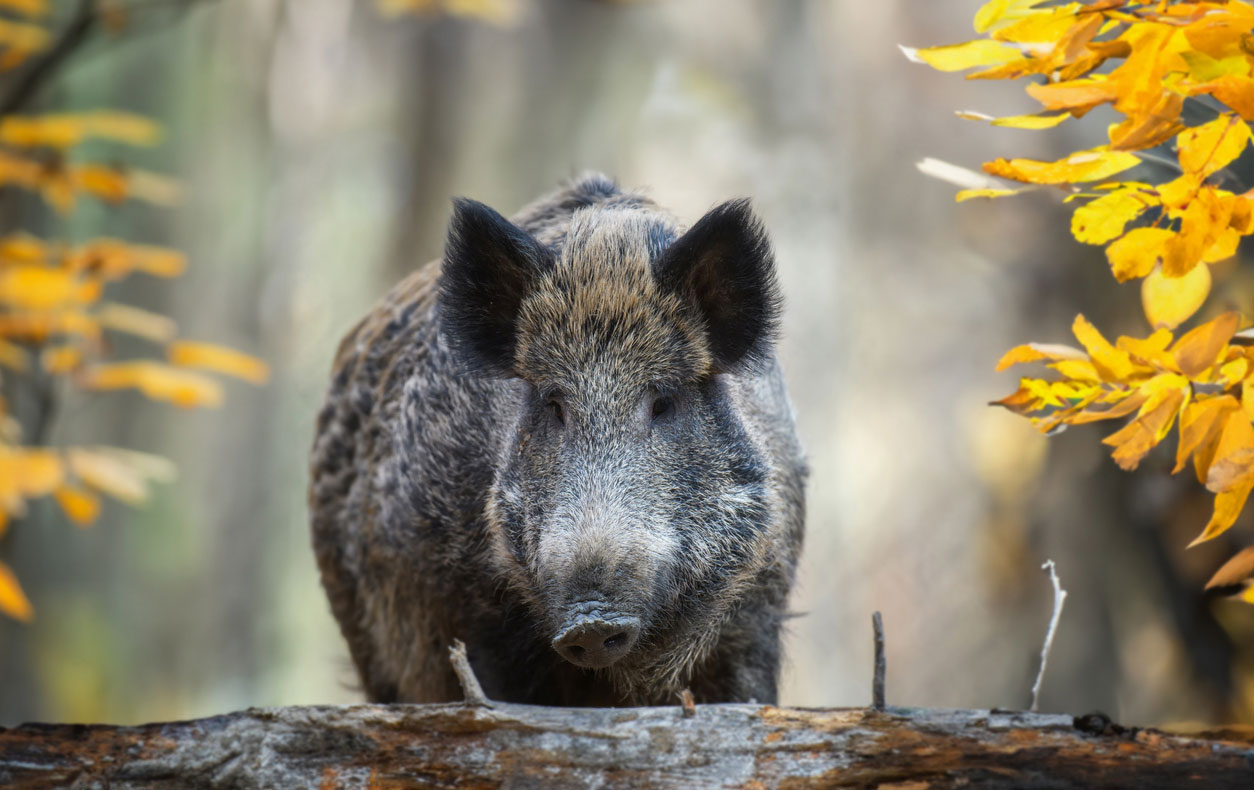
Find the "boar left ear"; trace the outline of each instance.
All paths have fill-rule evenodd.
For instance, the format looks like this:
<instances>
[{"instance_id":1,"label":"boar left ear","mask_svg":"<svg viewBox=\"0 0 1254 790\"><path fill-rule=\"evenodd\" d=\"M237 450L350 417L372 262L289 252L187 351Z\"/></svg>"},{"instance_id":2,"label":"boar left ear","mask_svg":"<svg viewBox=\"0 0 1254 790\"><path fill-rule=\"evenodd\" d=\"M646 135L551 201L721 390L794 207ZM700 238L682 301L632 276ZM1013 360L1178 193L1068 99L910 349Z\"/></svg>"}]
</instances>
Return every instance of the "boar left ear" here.
<instances>
[{"instance_id":1,"label":"boar left ear","mask_svg":"<svg viewBox=\"0 0 1254 790\"><path fill-rule=\"evenodd\" d=\"M706 324L708 339L717 372L728 372L741 363L755 364L769 357L775 333L781 298L776 281L773 254L763 226L753 213L747 199L727 202L711 210L670 246L654 264L655 276L664 287L693 299Z\"/></svg>"},{"instance_id":2,"label":"boar left ear","mask_svg":"<svg viewBox=\"0 0 1254 790\"><path fill-rule=\"evenodd\" d=\"M440 286L440 328L453 349L470 368L492 375L508 376L512 373L519 311L523 300L553 263L552 253L532 236L486 205L469 199L454 199L454 209L445 249Z\"/></svg>"}]
</instances>

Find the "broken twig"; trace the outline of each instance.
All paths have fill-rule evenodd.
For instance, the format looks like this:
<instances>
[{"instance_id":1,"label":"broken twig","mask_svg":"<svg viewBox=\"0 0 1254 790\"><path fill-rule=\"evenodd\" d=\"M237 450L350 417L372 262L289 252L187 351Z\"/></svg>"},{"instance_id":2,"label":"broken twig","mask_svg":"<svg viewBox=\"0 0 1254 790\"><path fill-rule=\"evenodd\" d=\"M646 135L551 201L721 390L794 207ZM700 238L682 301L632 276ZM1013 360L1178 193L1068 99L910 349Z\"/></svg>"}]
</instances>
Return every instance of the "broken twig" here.
<instances>
[{"instance_id":1,"label":"broken twig","mask_svg":"<svg viewBox=\"0 0 1254 790\"><path fill-rule=\"evenodd\" d=\"M1042 570L1048 571L1054 590L1054 602L1053 609L1041 654L1041 660L1039 670L1031 692L1031 702L1030 711L1034 712L1038 710L1039 693L1042 684L1048 657L1067 594L1061 587L1059 578L1056 573L1054 560L1047 560L1042 566Z\"/></svg>"},{"instance_id":2,"label":"broken twig","mask_svg":"<svg viewBox=\"0 0 1254 790\"><path fill-rule=\"evenodd\" d=\"M692 693L690 689L686 688L679 693L682 709L682 716L685 718L691 718L695 716L695 701Z\"/></svg>"},{"instance_id":3,"label":"broken twig","mask_svg":"<svg viewBox=\"0 0 1254 790\"><path fill-rule=\"evenodd\" d=\"M872 707L876 710L884 710L886 706L885 697L885 687L886 665L883 624L881 613L877 610L872 617L874 636L874 653L873 698Z\"/></svg>"},{"instance_id":4,"label":"broken twig","mask_svg":"<svg viewBox=\"0 0 1254 790\"><path fill-rule=\"evenodd\" d=\"M459 639L454 639L449 648L449 657L455 673L463 690L466 705L491 707L491 703L486 696L469 663L464 643Z\"/></svg>"}]
</instances>

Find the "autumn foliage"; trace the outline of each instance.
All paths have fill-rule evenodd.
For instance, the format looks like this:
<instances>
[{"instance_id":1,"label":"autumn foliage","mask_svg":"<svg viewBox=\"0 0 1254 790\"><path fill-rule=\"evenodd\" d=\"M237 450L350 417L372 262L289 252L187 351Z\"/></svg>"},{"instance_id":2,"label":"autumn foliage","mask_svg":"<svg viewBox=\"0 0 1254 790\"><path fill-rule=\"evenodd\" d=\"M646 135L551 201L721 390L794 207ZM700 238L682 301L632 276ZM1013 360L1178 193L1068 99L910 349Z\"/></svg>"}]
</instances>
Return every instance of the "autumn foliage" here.
<instances>
[{"instance_id":1,"label":"autumn foliage","mask_svg":"<svg viewBox=\"0 0 1254 790\"><path fill-rule=\"evenodd\" d=\"M1083 423L1132 417L1104 440L1119 466L1130 471L1177 426L1176 473L1191 465L1199 481L1215 494L1214 513L1192 545L1214 538L1233 525L1254 489L1254 341L1249 318L1228 311L1177 337L1173 331L1201 308L1213 286L1210 265L1234 256L1241 238L1254 234L1254 190L1239 182L1231 166L1251 149L1254 114L1254 4L1247 2L1131 2L1127 0L1058 3L1039 0L991 0L978 9L973 26L981 38L954 45L906 51L907 56L945 71L976 69L967 79L1037 78L1025 90L1043 108L1039 113L1001 118L963 111L961 117L1019 129L1047 129L1106 105L1120 118L1107 127L1107 142L1052 162L1000 157L982 166L989 178L940 163L926 168L965 186L956 199L999 197L1053 187L1075 204L1070 233L1081 242L1102 246L1116 281L1141 280L1144 314L1154 332L1146 338L1120 337L1112 344L1081 315L1072 327L1081 347L1032 343L1009 350L998 364L998 371L1019 363L1043 362L1055 372L1052 378L1023 378L1017 391L997 403L1029 418L1045 434ZM1171 179L1153 181L1145 161L1171 163ZM1182 114L1187 102L1205 112L1205 121L1187 127ZM1251 563L1247 558L1225 567L1225 581ZM1254 586L1247 586L1243 598L1254 603Z\"/></svg>"},{"instance_id":2,"label":"autumn foliage","mask_svg":"<svg viewBox=\"0 0 1254 790\"><path fill-rule=\"evenodd\" d=\"M54 392L71 389L92 393L126 388L181 407L216 406L223 400L222 384L202 371L230 374L260 384L269 374L263 362L229 348L177 339L177 326L171 318L108 299L110 285L132 276L175 278L187 268L183 254L175 250L102 238L78 246L17 232L0 237L0 382ZM154 145L162 130L148 118L103 109L94 112L0 116L0 186L35 192L61 217L73 211L80 199L97 199L113 205L131 199L167 205L178 198L178 186L165 177L122 165L81 161L76 148L91 138L131 146ZM12 519L24 516L29 500L50 495L71 522L86 527L99 516L101 493L135 505L147 499L150 482L171 478L174 466L163 458L122 448L32 446L28 428L19 424L0 397L0 535ZM13 69L48 46L51 37L38 22L48 11L44 0L0 0L0 7L23 19L0 18L0 70ZM0 562L0 612L28 621L34 612L12 571ZM144 339L154 350L154 358L115 359L113 338L123 334Z\"/></svg>"}]
</instances>

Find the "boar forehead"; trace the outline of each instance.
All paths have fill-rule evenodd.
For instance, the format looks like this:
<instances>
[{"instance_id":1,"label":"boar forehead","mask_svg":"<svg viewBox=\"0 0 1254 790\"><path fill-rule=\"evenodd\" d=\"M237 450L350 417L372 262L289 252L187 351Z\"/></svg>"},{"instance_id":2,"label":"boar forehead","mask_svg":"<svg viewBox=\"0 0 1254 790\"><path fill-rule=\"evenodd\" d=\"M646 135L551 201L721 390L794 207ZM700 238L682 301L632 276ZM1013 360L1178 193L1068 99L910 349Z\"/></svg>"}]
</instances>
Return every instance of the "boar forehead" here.
<instances>
[{"instance_id":1,"label":"boar forehead","mask_svg":"<svg viewBox=\"0 0 1254 790\"><path fill-rule=\"evenodd\" d=\"M516 368L537 387L573 393L604 390L609 382L619 383L618 387L671 386L698 380L710 371L712 360L697 310L680 295L661 288L651 270L653 263L678 234L675 226L666 216L641 209L588 209L575 214L555 264L520 305Z\"/></svg>"}]
</instances>

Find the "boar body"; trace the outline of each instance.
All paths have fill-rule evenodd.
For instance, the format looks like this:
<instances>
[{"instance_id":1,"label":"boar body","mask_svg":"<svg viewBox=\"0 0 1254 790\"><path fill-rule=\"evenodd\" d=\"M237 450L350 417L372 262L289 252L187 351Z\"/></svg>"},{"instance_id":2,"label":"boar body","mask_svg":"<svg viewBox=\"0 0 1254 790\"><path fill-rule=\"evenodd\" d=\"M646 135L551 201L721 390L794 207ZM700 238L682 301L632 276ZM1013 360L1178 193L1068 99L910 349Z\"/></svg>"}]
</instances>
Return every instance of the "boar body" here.
<instances>
[{"instance_id":1,"label":"boar body","mask_svg":"<svg viewBox=\"0 0 1254 790\"><path fill-rule=\"evenodd\" d=\"M456 202L445 255L404 280L344 339L335 358L332 385L317 422L310 493L313 541L325 588L368 697L373 701L442 702L462 697L446 650L459 637L489 698L550 705L672 704L679 689L690 687L698 701L776 701L782 627L803 531L805 466L773 345L778 299L769 244L745 202L724 203L683 233L672 218L647 199L598 176L585 176L523 210L510 221L472 200Z\"/></svg>"}]
</instances>

